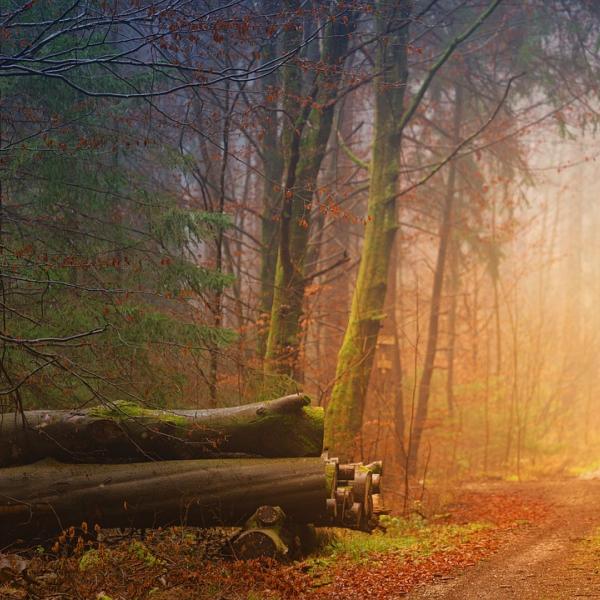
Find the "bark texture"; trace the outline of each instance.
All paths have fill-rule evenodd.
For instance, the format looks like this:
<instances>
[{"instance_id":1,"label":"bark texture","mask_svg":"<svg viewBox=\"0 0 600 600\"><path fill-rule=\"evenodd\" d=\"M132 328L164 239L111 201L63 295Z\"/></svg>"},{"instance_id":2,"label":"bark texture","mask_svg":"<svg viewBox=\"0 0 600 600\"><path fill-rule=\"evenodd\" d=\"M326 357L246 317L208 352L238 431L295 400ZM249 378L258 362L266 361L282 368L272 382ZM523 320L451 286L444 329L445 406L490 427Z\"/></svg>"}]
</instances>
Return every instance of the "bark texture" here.
<instances>
[{"instance_id":1,"label":"bark texture","mask_svg":"<svg viewBox=\"0 0 600 600\"><path fill-rule=\"evenodd\" d=\"M343 62L347 52L349 35L355 28L355 14L349 10L344 19L339 16L326 23L320 57L323 69L316 79L312 89L302 108L298 111L298 98L301 94L301 79L296 66L290 66L288 73L284 75L284 94L286 99L295 105L289 112L297 116L290 135L283 195L283 205L273 300L266 354L266 371L288 375L299 380L303 379L299 363L302 313L306 282L305 264L308 248L313 194L317 187L317 180L332 128L336 99L342 75Z\"/></svg>"},{"instance_id":2,"label":"bark texture","mask_svg":"<svg viewBox=\"0 0 600 600\"><path fill-rule=\"evenodd\" d=\"M157 460L206 458L239 454L269 457L286 457L319 456L322 451L323 429L323 410L309 405L310 399L300 393L271 401L227 408L203 410L151 410L126 402L117 403L110 407L98 407L74 411L30 411L0 415L0 466L26 464L49 457L66 462L127 462Z\"/></svg>"},{"instance_id":3,"label":"bark texture","mask_svg":"<svg viewBox=\"0 0 600 600\"><path fill-rule=\"evenodd\" d=\"M396 229L396 187L399 171L399 155L404 93L408 76L407 59L409 3L403 2L391 10L381 1L377 9L377 33L379 41L375 71L381 74L375 80L376 93L375 114L368 206L368 218L363 249L347 327L338 358L336 380L328 407L325 434L325 445L333 452L343 458L353 459L357 438L361 428L365 396L372 367L378 332L385 317L384 306L388 278L389 262Z\"/></svg>"},{"instance_id":4,"label":"bark texture","mask_svg":"<svg viewBox=\"0 0 600 600\"><path fill-rule=\"evenodd\" d=\"M172 525L207 526L218 525L242 525L260 505L278 505L292 521L300 523L327 523L326 500L331 496L329 466L320 458L300 458L296 459L225 459L173 461L119 465L68 465L49 460L30 465L4 469L0 478L0 543L10 543L17 539L47 538L71 526L79 527L84 521L91 529L96 523L102 527L162 527Z\"/></svg>"},{"instance_id":5,"label":"bark texture","mask_svg":"<svg viewBox=\"0 0 600 600\"><path fill-rule=\"evenodd\" d=\"M370 377L379 328L385 315L383 309L387 286L390 253L396 230L396 205L400 147L403 130L416 112L435 75L462 42L468 38L496 9L502 0L494 0L463 33L455 37L428 72L407 108L403 111L403 101L408 75L407 63L408 27L412 4L409 0L392 5L382 1L377 3L377 30L379 43L376 69L381 75L374 80L376 86L375 121L368 206L368 221L365 232L365 238L349 320L338 359L336 381L328 409L325 434L325 445L343 458L355 455L357 438L361 430L364 401ZM427 409L424 405L418 418L425 422ZM409 443L411 447L418 449L421 434L418 441Z\"/></svg>"},{"instance_id":6,"label":"bark texture","mask_svg":"<svg viewBox=\"0 0 600 600\"><path fill-rule=\"evenodd\" d=\"M261 147L261 154L264 174L261 222L261 269L260 273L261 289L260 305L261 315L261 323L258 333L258 351L261 358L265 355L270 316L272 305L277 254L279 229L277 218L280 212L281 198L280 188L282 181L284 163L279 132L280 122L276 90L280 84L278 71L274 70L261 79L265 95L263 122L263 137ZM262 53L263 63L267 64L277 56L277 42L270 37L265 43ZM277 14L279 0L264 0L263 4L266 14Z\"/></svg>"},{"instance_id":7,"label":"bark texture","mask_svg":"<svg viewBox=\"0 0 600 600\"><path fill-rule=\"evenodd\" d=\"M0 479L0 546L20 540L47 539L73 526L91 530L96 525L105 528L122 527L151 528L181 525L202 527L218 525L246 525L246 530L263 531L248 536L248 553L256 546L275 554L283 552L287 533L280 531L284 514L287 524L309 524L369 530L375 526L379 499L381 463L340 465L334 460L308 457L285 459L217 459L153 462L111 465L97 464L65 464L49 459L34 464L3 469Z\"/></svg>"}]
</instances>

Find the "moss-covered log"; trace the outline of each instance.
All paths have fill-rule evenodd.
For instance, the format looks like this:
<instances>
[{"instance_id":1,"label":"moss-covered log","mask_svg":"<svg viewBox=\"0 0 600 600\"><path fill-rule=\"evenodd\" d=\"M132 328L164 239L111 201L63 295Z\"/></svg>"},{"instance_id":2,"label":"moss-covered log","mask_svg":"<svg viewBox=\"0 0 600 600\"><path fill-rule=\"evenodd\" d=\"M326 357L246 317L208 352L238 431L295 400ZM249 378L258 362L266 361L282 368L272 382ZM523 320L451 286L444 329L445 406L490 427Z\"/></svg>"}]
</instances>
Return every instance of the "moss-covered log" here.
<instances>
[{"instance_id":1,"label":"moss-covered log","mask_svg":"<svg viewBox=\"0 0 600 600\"><path fill-rule=\"evenodd\" d=\"M49 457L65 462L83 462L112 463L157 460L227 457L241 454L268 457L288 457L319 456L322 450L323 432L323 414L321 409L309 406L310 399L301 393L271 401L228 408L205 410L152 410L126 402L118 402L108 407L103 406L73 411L26 411L23 415L16 413L0 415L0 466L27 464Z\"/></svg>"},{"instance_id":2,"label":"moss-covered log","mask_svg":"<svg viewBox=\"0 0 600 600\"><path fill-rule=\"evenodd\" d=\"M64 464L49 460L30 465L2 469L0 480L0 544L9 544L18 539L46 539L72 526L78 527L85 522L90 529L97 524L103 527L129 527L148 528L175 525L203 526L222 525L241 525L262 505L277 505L295 523L331 524L331 518L327 514L327 500L332 494L332 470L336 466L317 458L297 458L293 459L221 459L153 462L115 465Z\"/></svg>"}]
</instances>

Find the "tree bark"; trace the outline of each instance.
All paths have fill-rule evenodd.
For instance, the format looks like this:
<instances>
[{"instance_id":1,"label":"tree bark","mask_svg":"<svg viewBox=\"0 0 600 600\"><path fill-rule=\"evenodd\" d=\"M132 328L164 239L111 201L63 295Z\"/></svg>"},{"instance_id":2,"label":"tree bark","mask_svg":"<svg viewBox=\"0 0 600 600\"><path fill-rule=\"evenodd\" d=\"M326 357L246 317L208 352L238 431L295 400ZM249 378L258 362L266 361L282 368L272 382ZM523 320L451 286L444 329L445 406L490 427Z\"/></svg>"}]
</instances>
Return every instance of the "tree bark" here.
<instances>
[{"instance_id":1,"label":"tree bark","mask_svg":"<svg viewBox=\"0 0 600 600\"><path fill-rule=\"evenodd\" d=\"M370 530L375 526L378 510L382 463L339 465L336 460L305 457L270 459L216 459L154 462L114 465L65 464L49 459L34 464L3 469L0 479L0 547L20 540L44 540L72 527L92 531L97 525L103 528L152 528L180 525L201 527L246 524L247 528L261 529L277 527L277 518L270 522L264 511L285 514L288 524L308 524ZM248 522L249 517L261 507L254 517L262 515L259 523ZM259 534L252 543L269 542Z\"/></svg>"},{"instance_id":2,"label":"tree bark","mask_svg":"<svg viewBox=\"0 0 600 600\"><path fill-rule=\"evenodd\" d=\"M288 375L293 378L302 379L299 362L302 333L301 322L306 283L305 264L308 246L313 194L317 186L317 180L332 128L336 97L342 76L343 61L347 53L349 36L355 26L355 13L349 12L347 20L338 18L327 23L322 43L321 60L327 70L318 76L309 98L293 124L289 154L287 159L277 263L269 333L265 358L266 372ZM297 106L300 92L300 75L284 75L284 95Z\"/></svg>"},{"instance_id":3,"label":"tree bark","mask_svg":"<svg viewBox=\"0 0 600 600\"><path fill-rule=\"evenodd\" d=\"M412 3L400 2L391 7L387 2L376 2L377 20L376 26L379 43L376 70L380 75L373 79L377 89L375 108L375 120L368 207L368 221L365 232L365 239L347 328L338 358L336 381L328 409L324 444L342 457L353 456L358 435L361 431L364 400L370 377L379 328L384 315L383 305L386 292L390 251L397 227L396 216L397 181L399 172L399 155L403 129L414 115L435 76L460 44L466 40L496 9L502 0L494 0L463 33L455 37L431 68L407 108L403 111L403 99L408 77L407 57L408 27Z\"/></svg>"},{"instance_id":4,"label":"tree bark","mask_svg":"<svg viewBox=\"0 0 600 600\"><path fill-rule=\"evenodd\" d=\"M33 462L48 457L67 462L127 462L156 460L206 458L230 455L236 453L273 457L319 456L322 451L323 429L323 410L309 405L310 399L301 393L271 401L229 408L202 410L151 410L126 402L119 402L110 407L101 406L83 410L30 411L0 415L0 467Z\"/></svg>"},{"instance_id":5,"label":"tree bark","mask_svg":"<svg viewBox=\"0 0 600 600\"><path fill-rule=\"evenodd\" d=\"M279 70L274 70L262 79L263 90L265 94L263 122L263 136L261 150L264 176L262 198L261 234L260 301L261 320L258 330L258 352L261 359L265 355L270 316L272 306L278 242L279 227L276 219L280 211L281 199L280 188L282 181L284 163L282 155L282 146L279 135L280 122L276 89L280 83ZM275 38L271 38L266 41L262 54L263 63L267 64L277 56L277 42ZM277 14L278 0L263 0L265 14Z\"/></svg>"},{"instance_id":6,"label":"tree bark","mask_svg":"<svg viewBox=\"0 0 600 600\"><path fill-rule=\"evenodd\" d=\"M380 73L375 80L376 93L375 114L368 206L368 220L365 231L365 239L347 327L338 357L336 381L327 410L325 445L342 457L352 459L355 453L357 437L361 430L365 396L371 373L378 332L385 315L383 308L386 294L390 256L396 230L396 185L399 172L399 156L404 93L408 76L407 62L409 3L402 3L390 13L379 2L377 11L377 33L379 37L376 72Z\"/></svg>"}]
</instances>

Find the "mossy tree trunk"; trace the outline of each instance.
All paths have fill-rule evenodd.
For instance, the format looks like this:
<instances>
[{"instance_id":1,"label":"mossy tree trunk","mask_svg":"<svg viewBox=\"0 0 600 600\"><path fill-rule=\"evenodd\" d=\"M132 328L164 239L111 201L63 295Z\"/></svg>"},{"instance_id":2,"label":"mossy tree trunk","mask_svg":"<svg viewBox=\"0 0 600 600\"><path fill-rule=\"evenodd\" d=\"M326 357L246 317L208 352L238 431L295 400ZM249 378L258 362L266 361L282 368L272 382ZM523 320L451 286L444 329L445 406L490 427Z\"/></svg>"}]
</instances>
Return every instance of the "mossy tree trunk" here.
<instances>
[{"instance_id":1,"label":"mossy tree trunk","mask_svg":"<svg viewBox=\"0 0 600 600\"><path fill-rule=\"evenodd\" d=\"M389 262L396 229L396 198L401 136L401 121L406 84L408 76L407 57L410 2L401 2L389 11L383 2L378 2L376 21L378 41L375 71L380 73L374 81L376 91L375 112L367 222L363 249L347 327L338 358L335 383L327 410L325 429L325 446L345 458L354 458L356 438L362 426L363 406L372 367L378 332L385 315L383 311L388 279Z\"/></svg>"},{"instance_id":2,"label":"mossy tree trunk","mask_svg":"<svg viewBox=\"0 0 600 600\"><path fill-rule=\"evenodd\" d=\"M301 327L302 311L306 283L305 262L308 248L313 194L317 186L318 175L331 132L338 89L341 80L343 63L347 52L349 36L355 25L355 14L351 12L343 16L338 15L326 24L320 53L322 70L314 76L314 83L307 97L301 102L301 76L297 67L288 67L284 77L284 102L289 102L296 106L303 103L301 110L293 109L285 112L298 115L290 133L289 151L286 161L281 222L274 292L266 354L265 368L266 372L285 374L300 380L302 376L299 361L302 333Z\"/></svg>"},{"instance_id":3,"label":"mossy tree trunk","mask_svg":"<svg viewBox=\"0 0 600 600\"><path fill-rule=\"evenodd\" d=\"M335 383L327 410L325 433L325 446L343 458L355 456L357 439L362 427L364 401L371 373L378 332L385 315L383 310L386 293L391 249L397 227L396 218L397 181L399 170L399 155L403 130L414 114L437 73L461 43L469 37L493 12L502 0L494 0L475 20L470 26L453 40L429 70L407 108L403 110L404 91L408 77L407 59L408 27L412 4L407 0L391 5L382 0L376 4L376 25L379 44L376 62L376 72L381 73L374 81L376 87L375 120L371 165L367 223L360 265L354 292L349 320L338 358ZM419 441L412 440L409 446L418 449ZM426 406L422 405L420 416L426 418Z\"/></svg>"},{"instance_id":4,"label":"mossy tree trunk","mask_svg":"<svg viewBox=\"0 0 600 600\"><path fill-rule=\"evenodd\" d=\"M319 456L322 450L323 428L323 410L309 405L309 397L298 394L271 401L221 409L195 410L151 410L125 402L118 402L109 408L99 407L83 410L29 411L2 415L0 422L0 467L33 462L45 458L52 458L67 462L127 462L157 460L205 458L236 455L277 457Z\"/></svg>"}]
</instances>

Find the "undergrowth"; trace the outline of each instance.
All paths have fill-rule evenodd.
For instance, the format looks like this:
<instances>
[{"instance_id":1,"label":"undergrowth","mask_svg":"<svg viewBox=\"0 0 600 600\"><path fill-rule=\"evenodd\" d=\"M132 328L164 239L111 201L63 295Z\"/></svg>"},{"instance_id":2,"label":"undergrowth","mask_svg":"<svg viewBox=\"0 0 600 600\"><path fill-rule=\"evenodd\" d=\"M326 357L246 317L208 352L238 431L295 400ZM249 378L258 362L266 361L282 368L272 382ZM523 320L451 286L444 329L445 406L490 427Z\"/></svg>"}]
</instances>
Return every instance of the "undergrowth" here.
<instances>
[{"instance_id":1,"label":"undergrowth","mask_svg":"<svg viewBox=\"0 0 600 600\"><path fill-rule=\"evenodd\" d=\"M372 533L340 529L319 529L319 549L316 555L306 561L313 566L327 566L332 562L342 558L357 562L369 561L374 555L390 553L401 555L409 555L413 558L428 556L437 551L447 551L464 543L476 533L490 527L486 524L476 522L463 525L451 524L433 524L420 517L405 518L386 516L380 518L380 527Z\"/></svg>"}]
</instances>

